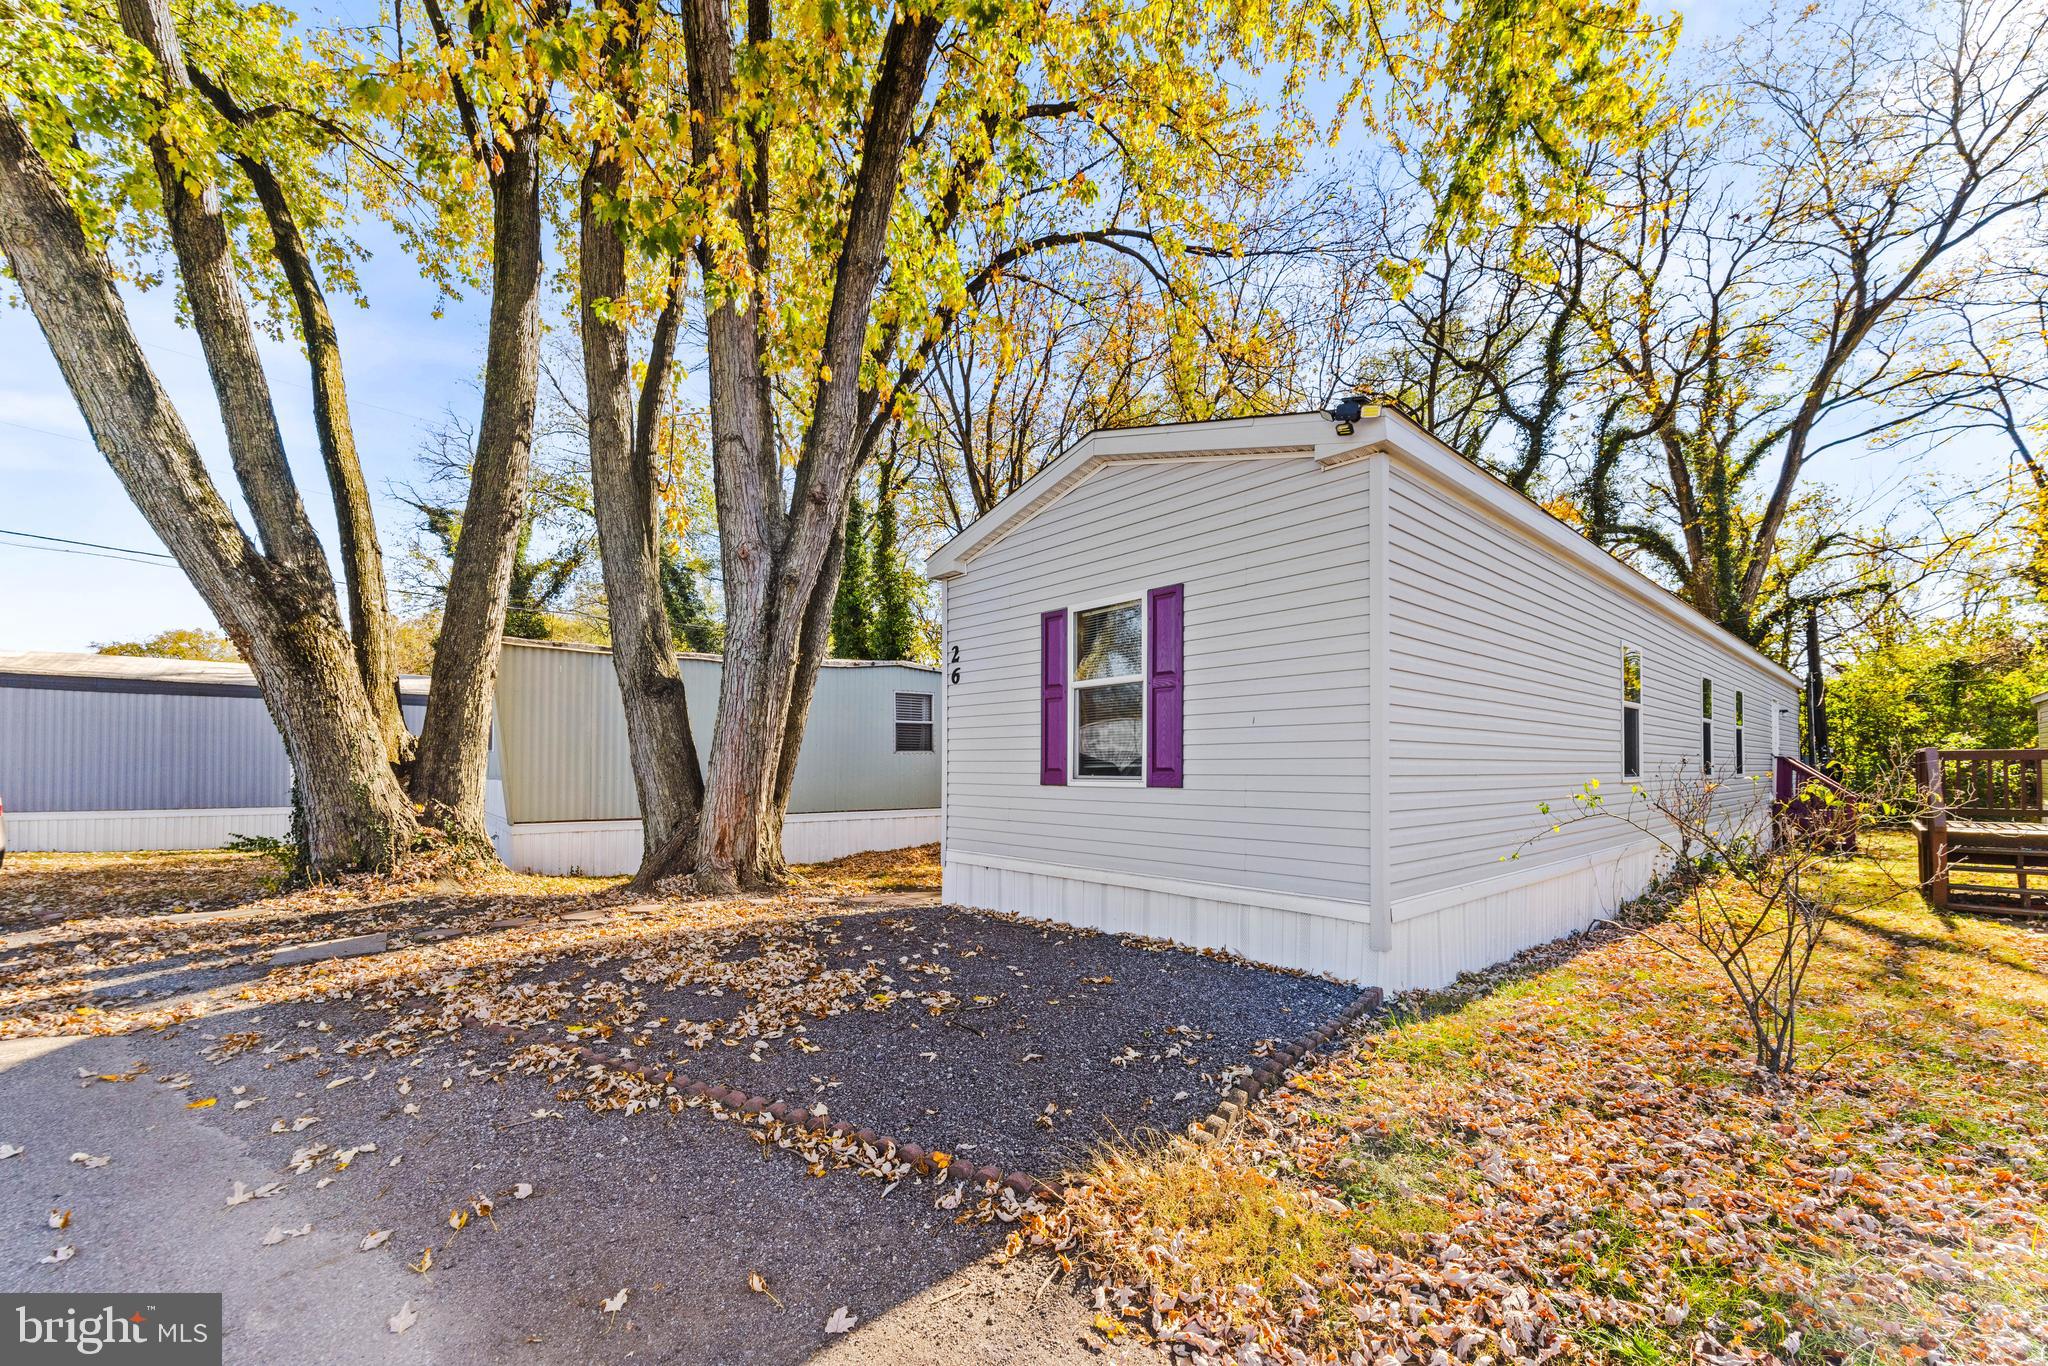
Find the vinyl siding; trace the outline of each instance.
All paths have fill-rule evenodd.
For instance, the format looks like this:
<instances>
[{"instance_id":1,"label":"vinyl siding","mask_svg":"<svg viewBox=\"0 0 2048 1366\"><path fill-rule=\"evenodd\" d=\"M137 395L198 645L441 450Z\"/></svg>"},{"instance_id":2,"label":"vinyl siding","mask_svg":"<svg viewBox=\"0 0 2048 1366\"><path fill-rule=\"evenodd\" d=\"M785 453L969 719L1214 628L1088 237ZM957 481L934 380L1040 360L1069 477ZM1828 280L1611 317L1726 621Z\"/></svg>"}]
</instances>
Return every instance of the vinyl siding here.
<instances>
[{"instance_id":1,"label":"vinyl siding","mask_svg":"<svg viewBox=\"0 0 2048 1366\"><path fill-rule=\"evenodd\" d=\"M1583 570L1397 461L1388 518L1389 606L1391 893L1399 915L1401 901L1497 876L1521 864L1557 863L1643 844L1644 835L1605 818L1548 833L1591 778L1611 804L1627 801L1621 750L1621 655L1625 644L1642 656L1643 785L1647 790L1700 773L1701 679L1714 682L1716 765L1722 810L1733 818L1770 794L1773 707L1793 705L1793 690L1702 626L1692 628ZM1746 772L1733 773L1735 691L1745 693ZM1796 747L1796 730L1786 722L1778 743Z\"/></svg>"},{"instance_id":2,"label":"vinyl siding","mask_svg":"<svg viewBox=\"0 0 2048 1366\"><path fill-rule=\"evenodd\" d=\"M947 661L957 647L962 681L946 688L947 851L1357 901L1367 896L1366 488L1361 466L1322 471L1306 460L1218 460L1196 464L1141 463L1108 466L977 556L946 588ZM1083 779L1053 788L1039 785L1039 621L1045 610L1109 601L1175 582L1185 584L1184 785L1177 789Z\"/></svg>"},{"instance_id":3,"label":"vinyl siding","mask_svg":"<svg viewBox=\"0 0 2048 1366\"><path fill-rule=\"evenodd\" d=\"M18 686L0 678L0 799L13 812L75 812L289 807L291 789L290 764L261 697L212 695L203 692L104 690L58 686Z\"/></svg>"},{"instance_id":4,"label":"vinyl siding","mask_svg":"<svg viewBox=\"0 0 2048 1366\"><path fill-rule=\"evenodd\" d=\"M637 819L639 815L626 737L624 711L609 651L505 642L497 700L497 727L508 820L514 823ZM924 692L939 697L938 673L926 667L885 665L829 665L821 670L803 741L790 807L791 813L879 810L930 810L939 804L939 753L895 752L894 693ZM715 660L691 657L680 661L693 732L701 753L708 748L716 717L720 667Z\"/></svg>"}]
</instances>

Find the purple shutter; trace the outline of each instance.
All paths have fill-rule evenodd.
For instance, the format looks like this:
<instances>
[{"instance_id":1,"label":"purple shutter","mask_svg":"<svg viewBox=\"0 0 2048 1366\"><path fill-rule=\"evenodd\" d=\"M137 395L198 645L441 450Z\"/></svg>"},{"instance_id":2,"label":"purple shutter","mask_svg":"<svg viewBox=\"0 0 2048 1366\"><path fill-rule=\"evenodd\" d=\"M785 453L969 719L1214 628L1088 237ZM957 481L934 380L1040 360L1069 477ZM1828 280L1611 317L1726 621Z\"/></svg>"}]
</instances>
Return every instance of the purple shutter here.
<instances>
[{"instance_id":1,"label":"purple shutter","mask_svg":"<svg viewBox=\"0 0 2048 1366\"><path fill-rule=\"evenodd\" d=\"M1183 649L1184 585L1151 589L1147 596L1147 623L1151 649L1147 680L1146 719L1148 730L1146 786L1180 788L1183 774Z\"/></svg>"},{"instance_id":2,"label":"purple shutter","mask_svg":"<svg viewBox=\"0 0 2048 1366\"><path fill-rule=\"evenodd\" d=\"M1041 785L1066 785L1067 725L1066 687L1067 681L1066 615L1063 609L1044 613L1041 619Z\"/></svg>"}]
</instances>

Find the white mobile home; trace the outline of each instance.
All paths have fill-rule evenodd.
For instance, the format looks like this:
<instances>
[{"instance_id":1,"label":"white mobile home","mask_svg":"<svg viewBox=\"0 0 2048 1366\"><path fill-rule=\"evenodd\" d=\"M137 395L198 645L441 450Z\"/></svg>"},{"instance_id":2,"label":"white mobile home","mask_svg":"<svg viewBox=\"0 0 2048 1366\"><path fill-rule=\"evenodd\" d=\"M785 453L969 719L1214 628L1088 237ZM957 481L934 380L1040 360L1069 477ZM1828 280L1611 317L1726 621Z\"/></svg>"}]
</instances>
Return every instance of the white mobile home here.
<instances>
[{"instance_id":1,"label":"white mobile home","mask_svg":"<svg viewBox=\"0 0 2048 1366\"><path fill-rule=\"evenodd\" d=\"M1590 778L1612 792L1709 764L1730 807L1769 799L1772 755L1796 749L1794 676L1384 407L1345 421L1317 413L1099 432L1087 437L932 557L945 608L944 888L949 902L1160 936L1392 988L1437 984L1589 923L1648 883L1657 849L1614 821L1550 832L1540 802L1566 807Z\"/></svg>"}]
</instances>

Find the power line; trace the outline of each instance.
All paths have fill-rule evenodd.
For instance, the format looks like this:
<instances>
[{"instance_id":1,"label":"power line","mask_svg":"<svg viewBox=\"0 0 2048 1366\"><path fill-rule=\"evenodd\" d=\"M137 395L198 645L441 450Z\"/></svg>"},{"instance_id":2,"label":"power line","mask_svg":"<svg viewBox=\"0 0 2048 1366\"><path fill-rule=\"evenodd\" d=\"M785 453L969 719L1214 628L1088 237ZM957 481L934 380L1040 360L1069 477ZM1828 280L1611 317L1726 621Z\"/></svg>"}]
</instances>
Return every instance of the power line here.
<instances>
[{"instance_id":1,"label":"power line","mask_svg":"<svg viewBox=\"0 0 2048 1366\"><path fill-rule=\"evenodd\" d=\"M67 433L39 427L0 418L0 424L17 429L51 437L87 444L91 444L91 438L73 433Z\"/></svg>"},{"instance_id":2,"label":"power line","mask_svg":"<svg viewBox=\"0 0 2048 1366\"><path fill-rule=\"evenodd\" d=\"M144 550L74 539L0 528L0 535L19 537L69 546L86 547L96 550L117 552L129 555L144 556L171 561L174 557L165 552Z\"/></svg>"},{"instance_id":3,"label":"power line","mask_svg":"<svg viewBox=\"0 0 2048 1366\"><path fill-rule=\"evenodd\" d=\"M105 559L112 561L159 568L177 568L174 563L168 560L139 558L121 554L52 545L29 544L0 540L0 548L23 549Z\"/></svg>"}]
</instances>

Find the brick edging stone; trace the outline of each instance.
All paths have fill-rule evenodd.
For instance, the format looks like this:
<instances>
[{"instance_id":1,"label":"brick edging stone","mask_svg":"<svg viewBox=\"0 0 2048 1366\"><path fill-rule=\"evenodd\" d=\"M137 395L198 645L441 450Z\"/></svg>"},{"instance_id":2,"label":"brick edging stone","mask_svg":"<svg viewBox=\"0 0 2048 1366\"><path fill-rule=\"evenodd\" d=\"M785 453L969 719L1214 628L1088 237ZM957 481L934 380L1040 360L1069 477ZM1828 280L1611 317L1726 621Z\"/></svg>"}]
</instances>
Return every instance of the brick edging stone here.
<instances>
[{"instance_id":1,"label":"brick edging stone","mask_svg":"<svg viewBox=\"0 0 2048 1366\"><path fill-rule=\"evenodd\" d=\"M1312 1031L1299 1040L1256 1062L1243 1084L1227 1091L1208 1115L1189 1124L1188 1136L1199 1142L1215 1142L1249 1109L1256 1098L1282 1087L1302 1061L1332 1041L1366 1015L1382 1008L1385 993L1378 987L1368 987L1342 1009L1334 1019Z\"/></svg>"}]
</instances>

